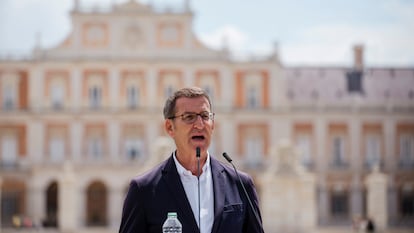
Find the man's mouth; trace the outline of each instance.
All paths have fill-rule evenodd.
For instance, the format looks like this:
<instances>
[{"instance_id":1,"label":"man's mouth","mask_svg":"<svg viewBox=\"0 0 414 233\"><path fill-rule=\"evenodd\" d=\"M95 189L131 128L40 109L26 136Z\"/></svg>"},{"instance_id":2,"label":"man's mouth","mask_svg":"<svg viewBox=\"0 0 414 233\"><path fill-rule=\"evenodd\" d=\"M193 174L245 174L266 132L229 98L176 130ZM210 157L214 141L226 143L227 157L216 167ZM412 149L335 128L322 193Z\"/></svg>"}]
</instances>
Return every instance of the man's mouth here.
<instances>
[{"instance_id":1,"label":"man's mouth","mask_svg":"<svg viewBox=\"0 0 414 233\"><path fill-rule=\"evenodd\" d=\"M196 135L192 136L192 139L197 141L201 141L205 139L206 138L202 135Z\"/></svg>"}]
</instances>

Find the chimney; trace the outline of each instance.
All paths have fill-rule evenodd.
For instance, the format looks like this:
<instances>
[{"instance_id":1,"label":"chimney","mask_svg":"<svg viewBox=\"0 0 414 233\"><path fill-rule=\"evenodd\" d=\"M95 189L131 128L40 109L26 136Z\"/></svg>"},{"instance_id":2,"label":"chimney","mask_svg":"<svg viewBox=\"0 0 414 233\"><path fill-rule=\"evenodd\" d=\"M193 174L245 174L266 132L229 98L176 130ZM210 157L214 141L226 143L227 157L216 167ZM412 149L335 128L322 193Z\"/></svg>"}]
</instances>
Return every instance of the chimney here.
<instances>
[{"instance_id":1,"label":"chimney","mask_svg":"<svg viewBox=\"0 0 414 233\"><path fill-rule=\"evenodd\" d=\"M354 52L354 69L361 71L363 70L364 66L363 56L364 46L361 44L358 44L353 47Z\"/></svg>"}]
</instances>

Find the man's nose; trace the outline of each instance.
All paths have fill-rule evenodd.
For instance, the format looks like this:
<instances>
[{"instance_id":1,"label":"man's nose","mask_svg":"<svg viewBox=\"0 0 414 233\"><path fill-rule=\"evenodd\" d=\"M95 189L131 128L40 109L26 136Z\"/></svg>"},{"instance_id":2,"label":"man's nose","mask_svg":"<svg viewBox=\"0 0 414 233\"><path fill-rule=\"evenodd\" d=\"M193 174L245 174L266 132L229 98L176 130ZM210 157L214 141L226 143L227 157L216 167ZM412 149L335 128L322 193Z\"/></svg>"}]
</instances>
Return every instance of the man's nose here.
<instances>
[{"instance_id":1,"label":"man's nose","mask_svg":"<svg viewBox=\"0 0 414 233\"><path fill-rule=\"evenodd\" d=\"M194 122L194 126L195 128L199 128L200 129L204 127L204 121L200 115L197 115L196 121Z\"/></svg>"}]
</instances>

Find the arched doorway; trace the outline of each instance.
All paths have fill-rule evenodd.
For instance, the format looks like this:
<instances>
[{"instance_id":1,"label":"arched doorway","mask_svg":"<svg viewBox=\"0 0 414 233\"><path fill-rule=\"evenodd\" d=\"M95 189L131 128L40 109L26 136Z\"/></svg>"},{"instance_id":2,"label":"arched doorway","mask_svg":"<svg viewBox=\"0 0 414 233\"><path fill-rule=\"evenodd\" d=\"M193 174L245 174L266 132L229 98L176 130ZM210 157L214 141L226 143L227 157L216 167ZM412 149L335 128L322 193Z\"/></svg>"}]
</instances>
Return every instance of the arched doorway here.
<instances>
[{"instance_id":1,"label":"arched doorway","mask_svg":"<svg viewBox=\"0 0 414 233\"><path fill-rule=\"evenodd\" d=\"M58 219L58 185L56 181L52 181L49 185L46 190L46 203L45 201L46 207L46 218L43 223L44 227L57 227Z\"/></svg>"},{"instance_id":2,"label":"arched doorway","mask_svg":"<svg viewBox=\"0 0 414 233\"><path fill-rule=\"evenodd\" d=\"M96 181L90 184L87 189L87 225L90 226L107 226L107 190L105 186L102 182Z\"/></svg>"}]
</instances>

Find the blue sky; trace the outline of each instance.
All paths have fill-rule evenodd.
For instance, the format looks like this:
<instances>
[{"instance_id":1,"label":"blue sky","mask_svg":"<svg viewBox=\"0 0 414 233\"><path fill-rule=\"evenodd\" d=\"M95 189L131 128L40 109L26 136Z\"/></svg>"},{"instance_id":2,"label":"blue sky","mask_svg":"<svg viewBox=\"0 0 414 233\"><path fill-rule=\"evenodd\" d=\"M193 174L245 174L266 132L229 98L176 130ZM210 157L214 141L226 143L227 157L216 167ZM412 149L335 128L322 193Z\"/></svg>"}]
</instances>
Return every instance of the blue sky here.
<instances>
[{"instance_id":1,"label":"blue sky","mask_svg":"<svg viewBox=\"0 0 414 233\"><path fill-rule=\"evenodd\" d=\"M228 46L233 53L239 56L268 54L277 41L282 63L286 65L352 65L352 46L356 44L363 44L365 48L365 61L368 66L407 66L414 67L414 0L291 0L285 1L277 0L135 0L146 4L150 2L159 7L169 6L173 7L182 6L185 1L189 1L194 14L193 28L197 36L210 47L221 48L223 41L227 41ZM36 40L36 35L40 35L40 40L43 47L52 47L61 42L71 29L69 12L73 7L73 0L0 0L0 53L26 53L32 49ZM121 3L129 0L79 0L83 7L107 7L115 3Z\"/></svg>"}]
</instances>

